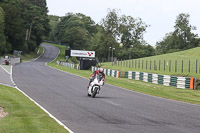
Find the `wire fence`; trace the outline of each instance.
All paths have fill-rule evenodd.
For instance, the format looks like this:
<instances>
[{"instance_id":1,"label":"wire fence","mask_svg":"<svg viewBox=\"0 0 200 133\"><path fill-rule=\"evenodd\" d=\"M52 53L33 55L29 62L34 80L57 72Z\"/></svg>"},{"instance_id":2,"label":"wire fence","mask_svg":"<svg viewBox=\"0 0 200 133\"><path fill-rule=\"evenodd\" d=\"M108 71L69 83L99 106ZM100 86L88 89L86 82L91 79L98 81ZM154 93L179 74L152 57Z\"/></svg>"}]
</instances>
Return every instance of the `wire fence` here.
<instances>
[{"instance_id":1,"label":"wire fence","mask_svg":"<svg viewBox=\"0 0 200 133\"><path fill-rule=\"evenodd\" d=\"M200 59L187 59L189 60L183 59L185 60L177 59L172 59L168 60L162 59L153 59L155 60L148 59L144 60L142 59L138 59L126 60L114 58L109 61L111 61L113 66L117 66L125 68L131 68L139 70L156 71L164 72L179 73L187 73L200 74ZM101 62L106 62L107 60L103 58L102 57Z\"/></svg>"},{"instance_id":2,"label":"wire fence","mask_svg":"<svg viewBox=\"0 0 200 133\"><path fill-rule=\"evenodd\" d=\"M112 64L112 65L121 67L125 67L137 69L142 70L159 71L173 72L178 73L199 73L200 75L200 60L196 59L192 60L172 60L144 60L137 59L133 60L115 60Z\"/></svg>"}]
</instances>

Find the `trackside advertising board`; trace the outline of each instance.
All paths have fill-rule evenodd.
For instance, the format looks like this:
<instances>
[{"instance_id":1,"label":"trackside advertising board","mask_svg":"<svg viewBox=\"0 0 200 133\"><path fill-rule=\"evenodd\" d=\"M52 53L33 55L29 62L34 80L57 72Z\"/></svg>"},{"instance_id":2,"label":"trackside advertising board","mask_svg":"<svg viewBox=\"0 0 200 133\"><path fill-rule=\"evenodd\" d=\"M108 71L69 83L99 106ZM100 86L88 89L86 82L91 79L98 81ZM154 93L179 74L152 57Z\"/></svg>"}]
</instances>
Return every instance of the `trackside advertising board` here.
<instances>
[{"instance_id":1,"label":"trackside advertising board","mask_svg":"<svg viewBox=\"0 0 200 133\"><path fill-rule=\"evenodd\" d=\"M77 57L82 57L95 58L95 51L87 51L75 50L71 50L71 54L69 55Z\"/></svg>"}]
</instances>

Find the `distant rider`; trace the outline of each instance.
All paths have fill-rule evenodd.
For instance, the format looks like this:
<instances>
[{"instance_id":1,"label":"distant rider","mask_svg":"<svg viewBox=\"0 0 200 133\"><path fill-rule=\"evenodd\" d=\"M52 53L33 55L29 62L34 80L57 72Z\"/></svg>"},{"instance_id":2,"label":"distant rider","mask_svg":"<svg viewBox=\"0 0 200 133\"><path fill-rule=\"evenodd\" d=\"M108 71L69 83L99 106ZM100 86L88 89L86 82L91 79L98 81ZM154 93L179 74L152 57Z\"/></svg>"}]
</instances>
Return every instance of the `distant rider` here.
<instances>
[{"instance_id":1,"label":"distant rider","mask_svg":"<svg viewBox=\"0 0 200 133\"><path fill-rule=\"evenodd\" d=\"M96 75L102 76L102 77L104 80L105 82L105 75L102 68L99 68L99 69L95 71L91 74L89 78L90 80L88 85L88 89L89 87L91 82L94 80Z\"/></svg>"}]
</instances>

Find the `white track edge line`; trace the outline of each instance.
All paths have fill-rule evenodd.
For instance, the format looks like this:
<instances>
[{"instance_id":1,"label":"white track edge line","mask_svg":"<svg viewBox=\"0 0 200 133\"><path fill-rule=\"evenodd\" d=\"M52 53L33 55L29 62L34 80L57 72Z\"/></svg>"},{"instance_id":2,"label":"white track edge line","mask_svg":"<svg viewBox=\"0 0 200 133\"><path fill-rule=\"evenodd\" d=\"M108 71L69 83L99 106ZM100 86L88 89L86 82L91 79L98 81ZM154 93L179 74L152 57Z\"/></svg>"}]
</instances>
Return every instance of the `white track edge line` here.
<instances>
[{"instance_id":1,"label":"white track edge line","mask_svg":"<svg viewBox=\"0 0 200 133\"><path fill-rule=\"evenodd\" d=\"M65 128L65 129L71 133L74 133L72 130L65 125L59 120L55 117L43 107L35 101L25 93L21 90L20 91L20 87L19 89L14 82L12 75L12 70L11 68L11 73L10 76L11 80L15 86L16 87L12 87L18 90L19 91L33 102L40 108L45 112L59 124ZM14 67L10 67L12 68ZM43 52L44 54L44 51Z\"/></svg>"},{"instance_id":2,"label":"white track edge line","mask_svg":"<svg viewBox=\"0 0 200 133\"><path fill-rule=\"evenodd\" d=\"M11 70L10 77L11 81L16 88L16 85L13 79L12 72L13 66L11 64Z\"/></svg>"},{"instance_id":3,"label":"white track edge line","mask_svg":"<svg viewBox=\"0 0 200 133\"><path fill-rule=\"evenodd\" d=\"M44 49L43 47L43 53L38 57L29 61L23 63L26 63L34 61L38 59L43 55L45 50Z\"/></svg>"},{"instance_id":4,"label":"white track edge line","mask_svg":"<svg viewBox=\"0 0 200 133\"><path fill-rule=\"evenodd\" d=\"M65 129L71 133L75 133L71 130L65 125L55 117L50 113L43 107L35 101L22 91L16 86L15 88L23 94L33 102L39 107L52 118L59 124L65 128Z\"/></svg>"},{"instance_id":5,"label":"white track edge line","mask_svg":"<svg viewBox=\"0 0 200 133\"><path fill-rule=\"evenodd\" d=\"M0 85L6 86L9 87L15 88L15 87L4 83L0 83Z\"/></svg>"},{"instance_id":6,"label":"white track edge line","mask_svg":"<svg viewBox=\"0 0 200 133\"><path fill-rule=\"evenodd\" d=\"M32 60L33 61L34 61L40 58L44 53L44 47L43 49L43 53L38 57Z\"/></svg>"}]
</instances>

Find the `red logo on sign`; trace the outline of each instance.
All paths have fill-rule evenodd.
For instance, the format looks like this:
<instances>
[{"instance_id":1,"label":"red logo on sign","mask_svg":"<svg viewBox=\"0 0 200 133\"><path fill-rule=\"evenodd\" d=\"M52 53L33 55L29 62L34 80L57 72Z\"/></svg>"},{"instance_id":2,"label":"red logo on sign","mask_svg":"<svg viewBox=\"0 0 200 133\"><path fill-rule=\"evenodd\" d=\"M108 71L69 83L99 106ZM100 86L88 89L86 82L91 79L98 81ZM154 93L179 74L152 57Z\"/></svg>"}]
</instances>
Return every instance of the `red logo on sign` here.
<instances>
[{"instance_id":1,"label":"red logo on sign","mask_svg":"<svg viewBox=\"0 0 200 133\"><path fill-rule=\"evenodd\" d=\"M89 57L90 56L94 54L91 52L92 53L88 52Z\"/></svg>"}]
</instances>

